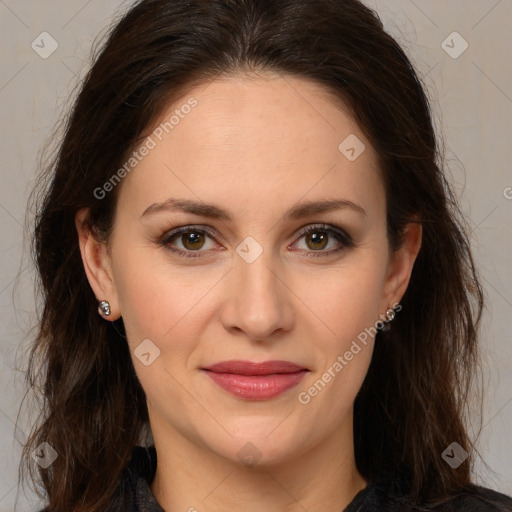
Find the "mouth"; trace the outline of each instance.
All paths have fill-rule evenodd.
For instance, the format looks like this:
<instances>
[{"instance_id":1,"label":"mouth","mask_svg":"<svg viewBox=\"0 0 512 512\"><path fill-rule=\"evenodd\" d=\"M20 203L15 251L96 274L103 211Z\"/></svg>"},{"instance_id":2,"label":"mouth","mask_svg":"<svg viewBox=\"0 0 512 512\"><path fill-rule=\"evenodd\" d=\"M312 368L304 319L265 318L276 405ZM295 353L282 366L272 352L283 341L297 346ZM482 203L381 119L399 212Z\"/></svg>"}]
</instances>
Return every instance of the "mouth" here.
<instances>
[{"instance_id":1,"label":"mouth","mask_svg":"<svg viewBox=\"0 0 512 512\"><path fill-rule=\"evenodd\" d=\"M239 398L251 400L267 400L278 396L297 385L310 370L294 363L287 361L268 361L257 363L248 361L232 360L218 363L201 369L213 382L229 393Z\"/></svg>"}]
</instances>

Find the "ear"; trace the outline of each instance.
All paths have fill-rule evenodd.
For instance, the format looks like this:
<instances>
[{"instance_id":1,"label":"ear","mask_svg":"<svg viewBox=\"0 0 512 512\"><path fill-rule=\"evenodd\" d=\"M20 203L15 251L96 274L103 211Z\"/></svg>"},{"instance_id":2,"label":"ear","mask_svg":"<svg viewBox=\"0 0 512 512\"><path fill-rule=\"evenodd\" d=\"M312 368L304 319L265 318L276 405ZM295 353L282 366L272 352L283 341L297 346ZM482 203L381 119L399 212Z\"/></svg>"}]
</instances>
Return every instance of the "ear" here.
<instances>
[{"instance_id":1,"label":"ear","mask_svg":"<svg viewBox=\"0 0 512 512\"><path fill-rule=\"evenodd\" d=\"M396 252L392 254L388 265L388 269L384 287L384 291L381 307L385 312L389 307L397 306L407 289L412 272L413 266L422 244L422 224L419 222L411 222L406 226L403 244Z\"/></svg>"},{"instance_id":2,"label":"ear","mask_svg":"<svg viewBox=\"0 0 512 512\"><path fill-rule=\"evenodd\" d=\"M86 220L88 213L88 208L83 208L76 213L75 220L76 229L77 229L82 260L87 278L98 302L105 300L109 302L111 313L108 317L102 316L106 320L116 321L121 315L120 312L117 292L113 278L111 260L105 244L100 242L95 239L88 226Z\"/></svg>"}]
</instances>

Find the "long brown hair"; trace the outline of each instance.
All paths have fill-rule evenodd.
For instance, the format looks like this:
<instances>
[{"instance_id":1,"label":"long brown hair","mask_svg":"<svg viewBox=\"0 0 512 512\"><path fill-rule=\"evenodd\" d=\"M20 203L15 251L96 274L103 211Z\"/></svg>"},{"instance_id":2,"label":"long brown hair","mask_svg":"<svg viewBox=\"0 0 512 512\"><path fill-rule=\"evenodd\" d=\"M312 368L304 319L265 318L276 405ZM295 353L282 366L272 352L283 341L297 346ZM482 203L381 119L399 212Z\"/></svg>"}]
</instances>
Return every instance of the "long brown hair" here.
<instances>
[{"instance_id":1,"label":"long brown hair","mask_svg":"<svg viewBox=\"0 0 512 512\"><path fill-rule=\"evenodd\" d=\"M42 301L40 322L29 360L26 382L41 398L41 419L24 446L22 466L28 468L32 482L41 482L51 511L98 512L107 511L123 468L129 460L133 447L141 441L149 424L145 396L132 365L122 319L108 324L97 315L97 303L82 266L74 220L78 209L89 207L88 225L98 239L107 241L111 232L119 186L99 199L96 193L122 165L173 95L195 83L245 71L271 71L315 80L348 107L378 153L386 193L388 238L392 250L399 248L407 222L422 222L423 240L402 305L390 332L378 332L370 369L355 402L354 437L357 468L368 481L383 473L394 475L417 503L436 503L470 487L474 448L467 429L470 393L478 367L477 334L483 306L483 293L472 259L467 225L443 171L442 155L435 135L429 103L416 73L401 47L385 32L378 15L357 0L139 0L117 23L96 55L65 124L63 136L53 160L44 168L33 196L36 209L33 249ZM454 440L470 454L469 459L454 470L443 459L441 454ZM36 466L30 454L44 441L59 454L47 470Z\"/></svg>"}]
</instances>

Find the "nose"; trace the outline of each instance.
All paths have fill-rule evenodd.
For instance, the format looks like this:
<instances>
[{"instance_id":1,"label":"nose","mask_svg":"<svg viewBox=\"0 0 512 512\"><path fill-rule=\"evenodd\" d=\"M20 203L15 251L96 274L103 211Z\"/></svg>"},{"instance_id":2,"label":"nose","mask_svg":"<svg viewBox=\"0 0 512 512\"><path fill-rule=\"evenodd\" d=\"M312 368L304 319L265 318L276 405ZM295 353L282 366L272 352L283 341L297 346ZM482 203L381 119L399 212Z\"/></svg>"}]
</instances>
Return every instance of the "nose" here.
<instances>
[{"instance_id":1,"label":"nose","mask_svg":"<svg viewBox=\"0 0 512 512\"><path fill-rule=\"evenodd\" d=\"M221 318L224 328L234 334L241 333L252 340L263 341L270 341L280 334L288 331L292 328L294 320L293 301L293 293L287 285L284 267L277 262L271 260L273 255L264 251L258 258L250 263L237 255L235 256L234 267L228 275Z\"/></svg>"}]
</instances>

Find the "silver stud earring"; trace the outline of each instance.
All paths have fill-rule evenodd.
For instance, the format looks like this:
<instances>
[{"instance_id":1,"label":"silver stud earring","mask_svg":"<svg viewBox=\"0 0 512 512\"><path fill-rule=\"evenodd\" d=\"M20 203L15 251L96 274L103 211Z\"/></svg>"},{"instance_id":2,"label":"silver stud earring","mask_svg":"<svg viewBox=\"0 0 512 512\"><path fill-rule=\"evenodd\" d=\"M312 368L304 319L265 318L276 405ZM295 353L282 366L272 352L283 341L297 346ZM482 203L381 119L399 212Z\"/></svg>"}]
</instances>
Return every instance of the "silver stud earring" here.
<instances>
[{"instance_id":1,"label":"silver stud earring","mask_svg":"<svg viewBox=\"0 0 512 512\"><path fill-rule=\"evenodd\" d=\"M387 319L389 322L393 321L396 315L396 313L394 309L393 308L389 308L386 312L386 315Z\"/></svg>"},{"instance_id":2,"label":"silver stud earring","mask_svg":"<svg viewBox=\"0 0 512 512\"><path fill-rule=\"evenodd\" d=\"M98 313L102 316L108 317L111 314L110 305L108 301L100 301L98 307Z\"/></svg>"},{"instance_id":3,"label":"silver stud earring","mask_svg":"<svg viewBox=\"0 0 512 512\"><path fill-rule=\"evenodd\" d=\"M387 332L391 330L391 323L394 319L396 315L396 311L392 308L388 308L386 312L386 316L387 318L383 323L381 330Z\"/></svg>"}]
</instances>

